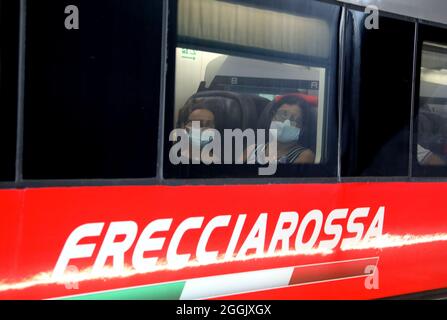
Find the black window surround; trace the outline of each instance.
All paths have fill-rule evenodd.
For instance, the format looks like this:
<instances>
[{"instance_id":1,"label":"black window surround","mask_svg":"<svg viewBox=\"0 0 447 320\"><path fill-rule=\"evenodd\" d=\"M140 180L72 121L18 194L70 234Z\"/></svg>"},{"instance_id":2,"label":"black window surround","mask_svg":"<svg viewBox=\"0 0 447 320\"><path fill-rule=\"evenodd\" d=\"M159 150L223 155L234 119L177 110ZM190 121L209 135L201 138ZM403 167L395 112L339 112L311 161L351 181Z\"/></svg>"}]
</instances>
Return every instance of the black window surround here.
<instances>
[{"instance_id":1,"label":"black window surround","mask_svg":"<svg viewBox=\"0 0 447 320\"><path fill-rule=\"evenodd\" d=\"M410 121L411 117L414 39L415 31L415 23L402 19L391 18L384 14L379 15L379 29L368 29L364 27L367 14L360 10L349 9L347 13L345 39L345 55L343 107L342 133L342 170L341 175L345 177L374 176L396 176L407 177L409 172Z\"/></svg>"},{"instance_id":2,"label":"black window surround","mask_svg":"<svg viewBox=\"0 0 447 320\"><path fill-rule=\"evenodd\" d=\"M108 179L68 180L23 180L20 176L22 172L18 172L16 182L0 182L0 188L15 188L36 187L59 186L87 186L140 185L187 185L204 184L208 185L229 184L253 184L276 183L312 183L317 182L324 183L347 182L360 182L364 181L373 182L423 182L428 181L443 182L447 181L446 174L439 171L435 173L420 173L415 165L415 151L416 141L414 133L416 123L415 119L418 111L418 93L420 57L419 41L415 58L414 79L413 78L414 92L412 104L412 130L410 136L410 160L412 159L412 166L410 166L408 176L370 177L372 176L356 177L344 177L338 174L336 178L283 178L261 179L203 179L193 180L173 179L165 180L163 177L163 154L162 150L164 131L163 127L165 107L164 102L165 97L164 93L166 88L164 75L166 70L166 66L163 59L160 83L162 83L160 105L160 122L161 124L158 137L159 148L157 166L157 173L155 178L143 179ZM440 33L447 34L447 26L437 23L430 22L389 13L383 13L390 17L409 21L413 23L416 29L423 33L423 30L433 28ZM168 6L165 2L163 25L163 39L162 51L165 52L167 44ZM362 9L361 7L339 3L334 1L329 1L337 4L344 8L351 9ZM23 133L23 126L21 126L19 121L19 133L18 140L20 140L20 133ZM344 52L345 48L341 45L338 52ZM415 40L422 37L416 32ZM339 29L344 31L345 26L341 25ZM21 4L26 4L27 0L21 0ZM339 83L338 86L343 88L343 83ZM20 157L16 163L21 163ZM23 15L25 10L20 10ZM343 74L343 69L339 71Z\"/></svg>"},{"instance_id":3,"label":"black window surround","mask_svg":"<svg viewBox=\"0 0 447 320\"><path fill-rule=\"evenodd\" d=\"M329 59L311 59L297 55L287 54L280 54L263 50L220 43L213 41L197 41L196 39L177 37L177 1L171 0L169 13L168 56L167 84L165 109L164 156L164 178L169 179L192 179L207 182L209 178L220 179L225 183L239 177L262 183L268 181L283 179L298 181L302 179L328 179L336 182L337 158L337 96L336 91L337 65L338 29L332 30L332 25L330 25L331 44L333 40L336 45L332 45ZM325 82L328 87L325 91L325 103L328 109L327 126L328 135L327 140L328 149L326 154L330 155L325 163L314 165L297 165L278 167L275 177L257 176L258 167L247 165L215 165L207 166L203 165L179 166L171 165L169 161L169 133L174 129L171 119L174 119L175 75L175 67L176 63L175 48L183 45L191 49L218 52L223 54L236 55L244 57L270 61L276 61L293 64L298 64L303 61L308 65L326 68ZM292 8L300 14L307 16L317 17L331 23L337 6L319 3L323 8L324 17L318 16L319 6L312 6L313 2L308 0L304 0ZM283 0L274 3L263 0L239 0L235 3L259 8L286 11L291 5L291 1ZM336 15L341 16L341 9Z\"/></svg>"},{"instance_id":4,"label":"black window surround","mask_svg":"<svg viewBox=\"0 0 447 320\"><path fill-rule=\"evenodd\" d=\"M0 181L6 181L11 182L16 180L16 163L17 123L18 88L19 42L19 36L20 23L19 19L20 13L19 1L0 0Z\"/></svg>"},{"instance_id":5,"label":"black window surround","mask_svg":"<svg viewBox=\"0 0 447 320\"><path fill-rule=\"evenodd\" d=\"M52 0L43 2L38 0L27 0L26 21L25 101L23 107L24 134L23 141L22 173L25 180L41 180L150 178L156 175L161 50L153 50L161 47L162 21L161 13L163 8L162 1L135 0L124 2L117 0L78 0L72 3L79 7L80 29L66 29L64 22L66 1Z\"/></svg>"}]
</instances>

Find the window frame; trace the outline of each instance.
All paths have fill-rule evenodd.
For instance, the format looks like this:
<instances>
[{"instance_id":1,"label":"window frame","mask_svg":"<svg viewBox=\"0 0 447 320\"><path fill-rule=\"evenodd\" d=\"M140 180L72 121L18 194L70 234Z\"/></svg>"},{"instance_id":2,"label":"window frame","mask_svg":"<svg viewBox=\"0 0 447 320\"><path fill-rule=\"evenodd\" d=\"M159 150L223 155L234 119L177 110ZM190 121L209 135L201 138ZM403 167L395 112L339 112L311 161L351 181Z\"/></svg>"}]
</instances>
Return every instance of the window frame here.
<instances>
[{"instance_id":1,"label":"window frame","mask_svg":"<svg viewBox=\"0 0 447 320\"><path fill-rule=\"evenodd\" d=\"M411 177L410 173L411 161L409 157L411 146L411 123L413 103L414 71L414 64L415 58L414 45L417 32L417 20L410 17L403 16L392 13L379 11L379 19L388 19L388 24L409 24L404 28L412 29L411 48L407 55L412 56L406 69L408 73L408 80L409 90L405 91L408 104L404 109L409 113L399 118L407 121L407 127L403 126L401 131L406 130L405 134L398 132L397 136L405 137L407 141L407 148L401 150L398 155L405 158L406 165L396 169L400 170L402 174L392 173L377 174L368 172L371 168L375 169L383 165L383 155L377 158L360 156L363 149L359 147L360 143L352 144L351 136L358 138L359 131L363 131L363 138L365 138L364 129L362 125L372 120L361 115L365 96L363 96L365 90L362 69L357 66L345 68L344 81L343 95L342 112L343 116L341 156L341 181L351 182L360 181L376 182L385 181L410 181ZM364 40L368 38L367 32L372 33L376 30L363 30L364 26L359 21L367 16L363 7L352 5L347 5L347 20L346 25L345 40L352 43L353 48L347 49L344 56L347 63L356 64L364 64L363 58L371 54L374 58L374 52L366 51ZM393 140L387 140L380 147L386 147ZM369 162L371 166L367 168L364 164ZM386 41L389 34L385 32L386 36ZM375 46L381 50L386 49ZM346 44L346 49L351 45ZM366 90L368 95L372 94ZM373 155L380 155L378 152ZM381 25L379 20L379 30ZM348 19L352 20L350 24Z\"/></svg>"},{"instance_id":2,"label":"window frame","mask_svg":"<svg viewBox=\"0 0 447 320\"><path fill-rule=\"evenodd\" d=\"M342 5L334 3L328 3L338 9L337 23L334 29L330 27L331 39L330 56L326 59L314 59L294 54L287 54L261 49L256 49L211 41L197 40L177 36L177 21L178 17L177 0L169 0L168 37L168 50L165 99L164 124L165 129L163 137L163 177L170 181L174 180L207 182L216 181L226 185L232 181L242 182L251 181L250 183L261 184L274 181L279 183L287 181L301 183L308 181L337 181L338 161L338 86L340 39L340 24L343 12ZM253 171L258 167L249 168L245 165L231 165L222 170L223 165L216 165L216 169L221 169L221 176L206 177L201 175L191 177L181 174L182 170L179 166L172 165L169 161L169 149L170 145L169 134L174 128L173 122L175 109L175 86L176 52L177 47L205 51L210 51L218 53L273 62L280 62L298 65L305 61L307 65L325 69L325 127L324 133L325 153L332 156L328 160L319 164L305 165L294 165L281 168L281 173L274 176L258 176L252 175L246 176L246 170ZM231 2L266 9L275 9L275 11L283 11L275 4L264 6L259 5L259 1L249 0L239 0ZM324 1L314 1L324 4L329 4ZM232 176L224 177L227 172ZM316 15L310 15L314 17L321 18ZM328 139L333 141L328 143ZM199 166L204 168L204 164Z\"/></svg>"}]
</instances>

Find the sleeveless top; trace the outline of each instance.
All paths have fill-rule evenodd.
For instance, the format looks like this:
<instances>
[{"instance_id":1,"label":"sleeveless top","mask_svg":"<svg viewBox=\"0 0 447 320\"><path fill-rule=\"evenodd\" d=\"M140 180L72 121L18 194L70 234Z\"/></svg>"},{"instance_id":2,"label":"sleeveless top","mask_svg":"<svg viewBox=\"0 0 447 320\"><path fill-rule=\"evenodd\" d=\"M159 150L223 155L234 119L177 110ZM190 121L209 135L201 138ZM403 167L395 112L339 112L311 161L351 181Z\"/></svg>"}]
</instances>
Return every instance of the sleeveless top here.
<instances>
[{"instance_id":1,"label":"sleeveless top","mask_svg":"<svg viewBox=\"0 0 447 320\"><path fill-rule=\"evenodd\" d=\"M306 149L305 147L299 146L293 146L286 155L281 156L277 161L278 163L285 164L291 164L295 162L299 157ZM262 157L260 162L262 162L266 163L266 144L260 144L262 145L257 145L255 149L253 149L247 158L247 163L257 163L258 159L257 154L260 154L259 157Z\"/></svg>"}]
</instances>

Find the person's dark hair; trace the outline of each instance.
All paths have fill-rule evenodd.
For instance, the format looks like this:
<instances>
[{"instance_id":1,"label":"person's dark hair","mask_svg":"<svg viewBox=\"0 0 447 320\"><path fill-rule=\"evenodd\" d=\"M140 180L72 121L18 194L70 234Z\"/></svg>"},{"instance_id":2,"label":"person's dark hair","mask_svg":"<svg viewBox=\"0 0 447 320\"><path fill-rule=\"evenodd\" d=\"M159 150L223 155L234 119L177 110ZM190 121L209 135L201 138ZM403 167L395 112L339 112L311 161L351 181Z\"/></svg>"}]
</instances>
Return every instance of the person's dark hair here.
<instances>
[{"instance_id":1,"label":"person's dark hair","mask_svg":"<svg viewBox=\"0 0 447 320\"><path fill-rule=\"evenodd\" d=\"M271 124L272 120L279 108L285 104L293 105L297 105L301 107L303 118L303 126L301 129L301 133L300 137L299 142L302 146L313 149L314 147L311 142L313 140L311 136L313 134L313 130L311 130L311 126L313 126L313 118L311 112L312 106L306 101L302 98L298 96L294 95L287 95L278 100L271 103L265 108L260 117L258 121L258 129L265 129L267 134Z\"/></svg>"},{"instance_id":2,"label":"person's dark hair","mask_svg":"<svg viewBox=\"0 0 447 320\"><path fill-rule=\"evenodd\" d=\"M188 121L189 116L192 112L196 110L203 109L207 110L213 113L214 117L215 127L221 133L223 129L223 125L222 121L223 117L221 113L222 108L212 101L208 99L198 98L193 98L188 100L184 106L180 109L176 126L178 128L183 128Z\"/></svg>"}]
</instances>

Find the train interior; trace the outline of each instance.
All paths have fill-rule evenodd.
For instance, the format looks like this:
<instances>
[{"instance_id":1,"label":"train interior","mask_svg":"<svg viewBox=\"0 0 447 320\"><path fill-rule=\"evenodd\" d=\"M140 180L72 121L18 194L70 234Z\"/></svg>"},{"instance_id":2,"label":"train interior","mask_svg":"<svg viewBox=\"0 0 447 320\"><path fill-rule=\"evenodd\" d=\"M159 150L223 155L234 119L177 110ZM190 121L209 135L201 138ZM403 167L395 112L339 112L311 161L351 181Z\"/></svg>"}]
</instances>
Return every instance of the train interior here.
<instances>
[{"instance_id":1,"label":"train interior","mask_svg":"<svg viewBox=\"0 0 447 320\"><path fill-rule=\"evenodd\" d=\"M307 135L301 137L307 141L302 141L315 155L314 164L325 162L325 136L328 115L326 94L328 90L329 66L333 41L330 26L330 19L336 19L332 11L324 12L324 19L315 16L241 4L232 2L203 0L196 1L178 0L177 31L178 40L176 49L174 127L179 127L179 113L198 98L202 101L206 99L220 105L223 111L219 112L224 129L261 129L260 120L272 104L285 96L292 95L298 96L308 104L311 116L306 128ZM285 60L283 56L293 57Z\"/></svg>"}]
</instances>

